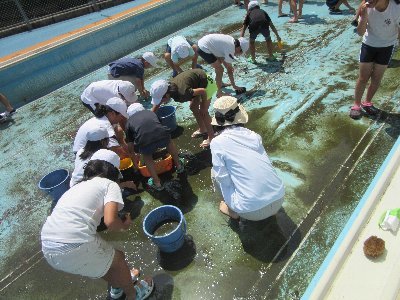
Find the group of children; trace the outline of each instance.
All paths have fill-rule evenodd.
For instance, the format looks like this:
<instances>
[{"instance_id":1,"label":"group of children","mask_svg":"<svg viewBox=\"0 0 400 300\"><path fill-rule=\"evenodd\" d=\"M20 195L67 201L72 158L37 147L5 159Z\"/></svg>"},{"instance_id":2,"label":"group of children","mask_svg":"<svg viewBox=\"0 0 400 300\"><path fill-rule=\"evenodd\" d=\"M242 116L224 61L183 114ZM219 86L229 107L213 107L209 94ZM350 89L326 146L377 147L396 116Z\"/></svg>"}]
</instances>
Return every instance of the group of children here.
<instances>
[{"instance_id":1,"label":"group of children","mask_svg":"<svg viewBox=\"0 0 400 300\"><path fill-rule=\"evenodd\" d=\"M109 230L127 229L132 222L129 215L120 218L117 213L123 206L121 187L137 188L132 180L120 183L121 175L119 168L121 159L130 158L136 166L141 155L151 174L148 184L162 193L163 186L156 172L152 155L158 148L166 148L173 158L177 174L184 172L184 167L168 129L161 124L155 112L165 103L173 99L180 103L188 101L198 126L192 137L204 137L200 146L210 148L212 159L211 177L219 203L219 210L233 219L262 220L275 215L282 206L285 191L283 184L266 153L260 135L244 127L250 117L235 97L224 94L222 77L225 68L232 87L238 95L246 89L236 85L232 64L236 57L250 49L252 63L256 63L254 42L259 33L265 37L269 58L273 60L270 28L280 42L278 33L267 13L261 9L257 1L247 1L247 11L240 38L222 34L208 34L195 43L182 36L176 36L168 40L164 57L167 64L172 70L172 78L168 80L156 80L147 91L144 80L145 69L157 65L157 58L152 52L146 52L139 58L122 58L109 64L108 79L92 83L82 92L81 102L95 115L79 128L74 143L75 165L70 188L61 198L44 225L41 234L44 257L53 268L70 273L96 278L102 278L112 285L110 296L115 299L125 293L127 299L146 299L154 289L154 283L150 276L138 281L139 269L129 269L123 253L104 241L95 231L102 217ZM376 110L371 101L393 52L400 18L400 8L393 0L371 0L361 4L358 34L364 35L360 58L360 77L357 82L355 103L350 112L352 119L360 118L362 109L369 114L375 114ZM215 70L215 78L211 78L198 64L199 56ZM147 110L139 103L137 93L146 98L151 95L151 109ZM191 59L191 69L183 71L180 62ZM371 79L366 101L360 101L368 80ZM217 98L213 104L214 116L209 115L210 99L216 94ZM247 28L250 32L250 42L243 37Z\"/></svg>"},{"instance_id":2,"label":"group of children","mask_svg":"<svg viewBox=\"0 0 400 300\"><path fill-rule=\"evenodd\" d=\"M156 80L147 91L145 84L145 69L155 66L158 60L152 52L146 52L139 58L123 58L110 63L108 70L108 79L90 83L81 94L82 103L94 116L81 125L74 140L75 167L71 177L70 188L60 199L41 230L42 250L48 263L57 270L95 278L102 278L111 284L110 296L117 300L124 292L127 299L146 299L155 287L151 276L138 281L140 271L134 268L130 270L122 252L115 249L101 238L96 231L102 217L109 230L127 229L132 222L129 214L120 219L118 212L123 206L121 188L137 189L133 181L121 181L120 160L130 158L136 167L141 156L151 175L147 185L163 193L163 185L157 174L152 153L163 147L172 155L177 174L184 172L184 167L168 129L161 124L156 114L161 105L173 99L179 103L188 102L199 128L190 135L194 138L203 137L200 147L211 148L213 164L212 177L221 212L235 219L261 220L276 214L283 202L284 188L265 152L260 136L244 127L248 120L247 113L234 97L224 95L222 88L226 86L222 81L225 66L232 87L238 94L244 92L245 88L236 85L232 64L236 56L243 54L250 48L255 63L254 40L259 32L266 38L268 48L272 47L267 26L272 23L266 13L257 13L257 18L251 19L252 11L260 8L252 2L248 5L250 16L246 21L240 38L222 34L208 34L195 43L182 36L175 36L168 40L164 57L167 64L172 70L172 77L168 80ZM197 63L199 56L215 69L215 78L211 78ZM152 109L146 109L138 101L138 94L144 98L151 96ZM216 94L218 99L214 103L215 114L212 119L209 113L211 98ZM191 59L191 69L182 70L181 61ZM248 25L250 32L250 42L243 37ZM216 137L214 129L219 133Z\"/></svg>"}]
</instances>

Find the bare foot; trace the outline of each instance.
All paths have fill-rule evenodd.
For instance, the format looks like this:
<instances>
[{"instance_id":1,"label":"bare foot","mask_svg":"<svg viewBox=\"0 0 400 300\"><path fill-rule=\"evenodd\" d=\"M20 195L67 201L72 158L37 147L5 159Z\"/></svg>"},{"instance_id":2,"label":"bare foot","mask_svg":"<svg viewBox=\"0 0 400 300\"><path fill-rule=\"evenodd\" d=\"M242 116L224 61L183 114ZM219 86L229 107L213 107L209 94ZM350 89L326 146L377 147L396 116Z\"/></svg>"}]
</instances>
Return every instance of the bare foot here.
<instances>
[{"instance_id":1,"label":"bare foot","mask_svg":"<svg viewBox=\"0 0 400 300\"><path fill-rule=\"evenodd\" d=\"M239 217L239 215L235 212L230 209L223 200L222 202L221 200L219 207L220 212L232 218L233 219L238 219Z\"/></svg>"},{"instance_id":2,"label":"bare foot","mask_svg":"<svg viewBox=\"0 0 400 300\"><path fill-rule=\"evenodd\" d=\"M140 276L140 270L135 268L133 268L130 270L131 276L133 281L135 282L137 281L139 276Z\"/></svg>"}]
</instances>

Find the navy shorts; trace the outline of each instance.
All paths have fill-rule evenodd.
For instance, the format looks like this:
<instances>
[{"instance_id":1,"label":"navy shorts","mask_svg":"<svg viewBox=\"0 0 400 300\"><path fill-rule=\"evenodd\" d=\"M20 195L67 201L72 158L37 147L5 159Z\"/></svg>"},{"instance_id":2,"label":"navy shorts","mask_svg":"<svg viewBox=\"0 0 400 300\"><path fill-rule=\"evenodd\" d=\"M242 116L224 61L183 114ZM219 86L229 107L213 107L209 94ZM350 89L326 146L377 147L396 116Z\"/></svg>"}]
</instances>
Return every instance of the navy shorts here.
<instances>
[{"instance_id":1,"label":"navy shorts","mask_svg":"<svg viewBox=\"0 0 400 300\"><path fill-rule=\"evenodd\" d=\"M339 1L340 0L326 0L326 5L331 9L332 9L336 6Z\"/></svg>"},{"instance_id":2,"label":"navy shorts","mask_svg":"<svg viewBox=\"0 0 400 300\"><path fill-rule=\"evenodd\" d=\"M362 63L374 63L382 65L387 65L389 64L393 54L394 50L394 46L382 47L373 47L362 43L360 53L359 62Z\"/></svg>"},{"instance_id":3,"label":"navy shorts","mask_svg":"<svg viewBox=\"0 0 400 300\"><path fill-rule=\"evenodd\" d=\"M215 55L208 53L207 53L203 51L199 48L198 47L198 51L197 51L199 56L203 58L203 60L207 62L209 64L211 64L215 62L216 60L217 62L217 57Z\"/></svg>"},{"instance_id":4,"label":"navy shorts","mask_svg":"<svg viewBox=\"0 0 400 300\"><path fill-rule=\"evenodd\" d=\"M137 152L141 154L150 155L156 152L158 149L167 147L170 142L171 139L170 138L166 138L166 139L161 140L142 147L138 147Z\"/></svg>"},{"instance_id":5,"label":"navy shorts","mask_svg":"<svg viewBox=\"0 0 400 300\"><path fill-rule=\"evenodd\" d=\"M250 40L254 41L260 33L263 35L266 40L271 40L269 27L263 27L261 26L253 30L249 31L250 35Z\"/></svg>"},{"instance_id":6,"label":"navy shorts","mask_svg":"<svg viewBox=\"0 0 400 300\"><path fill-rule=\"evenodd\" d=\"M171 53L171 51L172 51L170 46L169 46L167 43L165 52L167 53ZM190 46L193 46L194 43L192 41L188 40L187 41Z\"/></svg>"}]
</instances>

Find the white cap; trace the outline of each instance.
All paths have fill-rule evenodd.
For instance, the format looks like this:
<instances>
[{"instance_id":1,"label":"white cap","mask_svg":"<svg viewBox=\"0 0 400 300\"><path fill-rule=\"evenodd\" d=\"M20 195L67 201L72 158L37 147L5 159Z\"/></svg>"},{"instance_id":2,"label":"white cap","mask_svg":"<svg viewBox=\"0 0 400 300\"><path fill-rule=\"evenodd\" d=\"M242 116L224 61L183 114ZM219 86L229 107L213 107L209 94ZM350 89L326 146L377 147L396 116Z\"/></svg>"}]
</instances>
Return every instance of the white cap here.
<instances>
[{"instance_id":1,"label":"white cap","mask_svg":"<svg viewBox=\"0 0 400 300\"><path fill-rule=\"evenodd\" d=\"M242 37L241 37L237 40L239 40L241 49L242 49L242 52L245 53L249 48L249 42L246 38Z\"/></svg>"},{"instance_id":2,"label":"white cap","mask_svg":"<svg viewBox=\"0 0 400 300\"><path fill-rule=\"evenodd\" d=\"M90 161L96 160L100 160L108 162L118 169L119 169L120 165L120 159L118 155L114 152L110 150L104 149L100 149L94 153L90 159Z\"/></svg>"},{"instance_id":3,"label":"white cap","mask_svg":"<svg viewBox=\"0 0 400 300\"><path fill-rule=\"evenodd\" d=\"M167 92L168 88L168 82L165 80L161 80L163 79L155 81L151 86L150 91L152 98L151 104L156 105L160 104L162 99Z\"/></svg>"},{"instance_id":4,"label":"white cap","mask_svg":"<svg viewBox=\"0 0 400 300\"><path fill-rule=\"evenodd\" d=\"M86 134L86 139L89 141L99 141L109 137L109 135L108 131L105 127L101 126L100 127L98 123L92 123L87 123L90 124L90 125Z\"/></svg>"},{"instance_id":5,"label":"white cap","mask_svg":"<svg viewBox=\"0 0 400 300\"><path fill-rule=\"evenodd\" d=\"M144 110L144 108L142 104L138 103L134 103L132 104L128 107L127 112L128 116L130 117L136 113L140 111Z\"/></svg>"},{"instance_id":6,"label":"white cap","mask_svg":"<svg viewBox=\"0 0 400 300\"><path fill-rule=\"evenodd\" d=\"M255 7L258 6L259 6L259 5L258 1L250 1L248 5L248 10L250 10Z\"/></svg>"},{"instance_id":7,"label":"white cap","mask_svg":"<svg viewBox=\"0 0 400 300\"><path fill-rule=\"evenodd\" d=\"M125 117L126 118L128 118L127 110L127 106L124 101L120 98L116 97L112 97L106 102L106 106L110 107L113 110L119 113Z\"/></svg>"},{"instance_id":8,"label":"white cap","mask_svg":"<svg viewBox=\"0 0 400 300\"><path fill-rule=\"evenodd\" d=\"M154 54L155 53L149 52L145 52L142 56L142 58L152 65L153 67L156 66L158 60Z\"/></svg>"},{"instance_id":9,"label":"white cap","mask_svg":"<svg viewBox=\"0 0 400 300\"><path fill-rule=\"evenodd\" d=\"M126 101L127 102L131 104L132 103L136 102L138 98L136 94L136 88L131 82L127 81L120 81L118 84L118 92L123 96Z\"/></svg>"},{"instance_id":10,"label":"white cap","mask_svg":"<svg viewBox=\"0 0 400 300\"><path fill-rule=\"evenodd\" d=\"M183 43L179 45L175 48L177 55L178 53L179 58L183 59L189 56L189 45L187 43Z\"/></svg>"}]
</instances>

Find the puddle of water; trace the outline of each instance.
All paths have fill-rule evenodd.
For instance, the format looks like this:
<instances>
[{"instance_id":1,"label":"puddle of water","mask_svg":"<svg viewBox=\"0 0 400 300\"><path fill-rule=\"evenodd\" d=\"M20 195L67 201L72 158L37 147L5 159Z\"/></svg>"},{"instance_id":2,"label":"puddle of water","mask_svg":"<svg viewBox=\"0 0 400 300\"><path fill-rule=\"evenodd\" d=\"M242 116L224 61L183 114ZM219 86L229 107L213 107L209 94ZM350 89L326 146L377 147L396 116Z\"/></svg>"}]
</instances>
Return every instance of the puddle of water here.
<instances>
[{"instance_id":1,"label":"puddle of water","mask_svg":"<svg viewBox=\"0 0 400 300\"><path fill-rule=\"evenodd\" d=\"M178 221L171 219L167 219L169 220L166 220L157 225L157 226L152 234L156 236L165 236L169 234L173 231L178 227L179 223Z\"/></svg>"}]
</instances>

